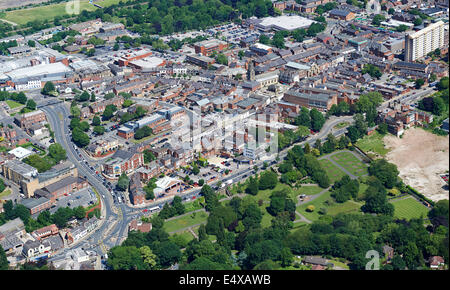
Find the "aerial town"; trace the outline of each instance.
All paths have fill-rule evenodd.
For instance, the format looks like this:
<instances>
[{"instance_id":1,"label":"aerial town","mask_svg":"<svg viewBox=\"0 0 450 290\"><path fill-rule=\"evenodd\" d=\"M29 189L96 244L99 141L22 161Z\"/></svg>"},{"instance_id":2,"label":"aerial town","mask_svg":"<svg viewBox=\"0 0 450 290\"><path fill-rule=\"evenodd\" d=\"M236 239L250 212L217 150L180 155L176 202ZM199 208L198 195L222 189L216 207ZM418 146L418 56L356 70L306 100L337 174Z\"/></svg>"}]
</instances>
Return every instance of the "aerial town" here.
<instances>
[{"instance_id":1,"label":"aerial town","mask_svg":"<svg viewBox=\"0 0 450 290\"><path fill-rule=\"evenodd\" d=\"M449 139L449 0L303 0L171 1L115 0L81 1L81 12L67 13L72 1L0 1L0 250L0 270L134 270L355 270L367 269L367 251L378 251L382 270L448 269Z\"/></svg>"}]
</instances>

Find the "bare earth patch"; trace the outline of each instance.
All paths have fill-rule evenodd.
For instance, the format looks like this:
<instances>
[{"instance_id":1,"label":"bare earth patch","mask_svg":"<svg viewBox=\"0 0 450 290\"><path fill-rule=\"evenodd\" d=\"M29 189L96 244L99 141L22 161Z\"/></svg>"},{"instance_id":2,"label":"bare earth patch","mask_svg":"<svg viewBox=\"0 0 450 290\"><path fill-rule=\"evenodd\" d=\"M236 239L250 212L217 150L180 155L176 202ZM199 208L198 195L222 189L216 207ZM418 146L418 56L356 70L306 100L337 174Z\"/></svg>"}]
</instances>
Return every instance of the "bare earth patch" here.
<instances>
[{"instance_id":1,"label":"bare earth patch","mask_svg":"<svg viewBox=\"0 0 450 290\"><path fill-rule=\"evenodd\" d=\"M444 137L435 135L419 128L412 128L405 131L403 138L399 138L389 135L384 138L385 146L391 150L386 156L387 160L397 165L401 177L406 184L411 186L429 198L434 201L445 199L449 199L449 191L443 188L444 184L439 175L449 170L449 136Z\"/></svg>"},{"instance_id":2,"label":"bare earth patch","mask_svg":"<svg viewBox=\"0 0 450 290\"><path fill-rule=\"evenodd\" d=\"M23 6L30 4L36 4L49 1L50 0L23 0L19 1L15 0L0 0L0 9L13 8Z\"/></svg>"}]
</instances>

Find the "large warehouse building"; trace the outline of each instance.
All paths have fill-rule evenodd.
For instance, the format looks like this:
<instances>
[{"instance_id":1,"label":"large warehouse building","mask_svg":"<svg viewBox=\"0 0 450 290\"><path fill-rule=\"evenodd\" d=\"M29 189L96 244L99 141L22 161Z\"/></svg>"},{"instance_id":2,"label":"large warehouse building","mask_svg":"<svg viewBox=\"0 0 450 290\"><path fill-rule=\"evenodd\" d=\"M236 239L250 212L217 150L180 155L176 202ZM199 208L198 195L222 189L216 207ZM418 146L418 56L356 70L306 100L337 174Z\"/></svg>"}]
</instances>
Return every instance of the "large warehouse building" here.
<instances>
[{"instance_id":1,"label":"large warehouse building","mask_svg":"<svg viewBox=\"0 0 450 290\"><path fill-rule=\"evenodd\" d=\"M255 24L256 28L262 31L268 31L273 30L277 31L282 30L290 31L302 28L308 28L312 24L317 22L297 15L292 16L288 16L284 15L285 16L273 17L266 17L258 20Z\"/></svg>"}]
</instances>

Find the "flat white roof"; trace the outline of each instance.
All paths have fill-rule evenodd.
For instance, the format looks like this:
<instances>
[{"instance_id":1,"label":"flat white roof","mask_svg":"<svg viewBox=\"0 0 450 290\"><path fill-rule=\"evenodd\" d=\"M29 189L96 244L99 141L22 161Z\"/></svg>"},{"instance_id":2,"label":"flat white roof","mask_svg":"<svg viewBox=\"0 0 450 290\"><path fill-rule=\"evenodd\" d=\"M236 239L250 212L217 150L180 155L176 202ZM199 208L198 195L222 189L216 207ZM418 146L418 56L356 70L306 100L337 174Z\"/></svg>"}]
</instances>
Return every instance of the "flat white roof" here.
<instances>
[{"instance_id":1,"label":"flat white roof","mask_svg":"<svg viewBox=\"0 0 450 290\"><path fill-rule=\"evenodd\" d=\"M263 18L261 22L257 25L262 26L267 28L271 26L272 26L272 28L284 30L293 30L301 28L309 27L311 24L317 22L312 20L296 15L292 16L287 16L269 17Z\"/></svg>"},{"instance_id":2,"label":"flat white roof","mask_svg":"<svg viewBox=\"0 0 450 290\"><path fill-rule=\"evenodd\" d=\"M34 153L32 151L22 147L16 147L16 148L9 151L8 153L13 154L15 157L20 159L28 156Z\"/></svg>"},{"instance_id":3,"label":"flat white roof","mask_svg":"<svg viewBox=\"0 0 450 290\"><path fill-rule=\"evenodd\" d=\"M255 43L253 46L259 49L267 50L271 49L271 46L265 45L261 43Z\"/></svg>"},{"instance_id":4,"label":"flat white roof","mask_svg":"<svg viewBox=\"0 0 450 290\"><path fill-rule=\"evenodd\" d=\"M289 62L284 66L294 68L300 70L309 70L310 68L310 66L300 64L300 63L293 62Z\"/></svg>"},{"instance_id":5,"label":"flat white roof","mask_svg":"<svg viewBox=\"0 0 450 290\"><path fill-rule=\"evenodd\" d=\"M142 59L129 62L130 64L138 66L142 68L154 68L160 65L164 62L164 59L162 59L158 57L151 56Z\"/></svg>"},{"instance_id":6,"label":"flat white roof","mask_svg":"<svg viewBox=\"0 0 450 290\"><path fill-rule=\"evenodd\" d=\"M438 22L431 24L425 28L414 33L410 34L409 35L410 38L416 38L428 32L441 26L444 26L444 22L442 21L438 21Z\"/></svg>"},{"instance_id":7,"label":"flat white roof","mask_svg":"<svg viewBox=\"0 0 450 290\"><path fill-rule=\"evenodd\" d=\"M43 64L22 68L6 73L11 79L20 79L25 77L29 77L29 78L52 74L63 73L67 73L73 71L61 62L55 62L57 63Z\"/></svg>"}]
</instances>

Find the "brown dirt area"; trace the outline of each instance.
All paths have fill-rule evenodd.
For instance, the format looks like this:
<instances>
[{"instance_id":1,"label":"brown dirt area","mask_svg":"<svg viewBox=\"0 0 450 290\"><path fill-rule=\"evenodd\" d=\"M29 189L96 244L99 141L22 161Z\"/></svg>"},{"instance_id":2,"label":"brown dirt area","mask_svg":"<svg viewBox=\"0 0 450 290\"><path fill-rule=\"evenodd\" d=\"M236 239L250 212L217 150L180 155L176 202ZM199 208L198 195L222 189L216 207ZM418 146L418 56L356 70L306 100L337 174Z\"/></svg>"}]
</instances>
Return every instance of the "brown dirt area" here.
<instances>
[{"instance_id":1,"label":"brown dirt area","mask_svg":"<svg viewBox=\"0 0 450 290\"><path fill-rule=\"evenodd\" d=\"M0 0L0 9L12 8L24 6L30 4L36 4L49 1L50 0L23 0L19 1L15 0Z\"/></svg>"},{"instance_id":2,"label":"brown dirt area","mask_svg":"<svg viewBox=\"0 0 450 290\"><path fill-rule=\"evenodd\" d=\"M406 130L402 138L389 135L384 138L385 146L391 150L386 156L387 160L397 165L401 177L406 184L414 188L429 198L434 201L445 199L449 199L449 191L443 188L444 184L439 175L449 171L449 136L438 136L419 128L411 128Z\"/></svg>"}]
</instances>

